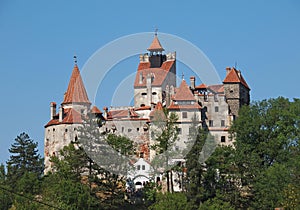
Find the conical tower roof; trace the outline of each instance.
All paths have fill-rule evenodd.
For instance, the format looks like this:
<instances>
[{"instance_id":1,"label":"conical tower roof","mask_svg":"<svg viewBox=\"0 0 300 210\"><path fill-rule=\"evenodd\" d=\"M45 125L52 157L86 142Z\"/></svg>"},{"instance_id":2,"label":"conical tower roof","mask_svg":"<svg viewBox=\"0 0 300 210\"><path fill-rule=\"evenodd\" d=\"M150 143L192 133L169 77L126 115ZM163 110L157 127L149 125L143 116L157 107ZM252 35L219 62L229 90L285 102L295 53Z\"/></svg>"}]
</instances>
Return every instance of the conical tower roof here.
<instances>
[{"instance_id":1,"label":"conical tower roof","mask_svg":"<svg viewBox=\"0 0 300 210\"><path fill-rule=\"evenodd\" d=\"M65 94L63 103L61 104L76 103L87 104L91 104L91 103L88 98L88 97L84 84L82 80L78 66L75 63L72 73L67 90Z\"/></svg>"},{"instance_id":2,"label":"conical tower roof","mask_svg":"<svg viewBox=\"0 0 300 210\"><path fill-rule=\"evenodd\" d=\"M155 36L151 44L147 50L150 51L161 51L159 52L164 51L164 49L161 44L157 36L157 34L155 34Z\"/></svg>"}]
</instances>

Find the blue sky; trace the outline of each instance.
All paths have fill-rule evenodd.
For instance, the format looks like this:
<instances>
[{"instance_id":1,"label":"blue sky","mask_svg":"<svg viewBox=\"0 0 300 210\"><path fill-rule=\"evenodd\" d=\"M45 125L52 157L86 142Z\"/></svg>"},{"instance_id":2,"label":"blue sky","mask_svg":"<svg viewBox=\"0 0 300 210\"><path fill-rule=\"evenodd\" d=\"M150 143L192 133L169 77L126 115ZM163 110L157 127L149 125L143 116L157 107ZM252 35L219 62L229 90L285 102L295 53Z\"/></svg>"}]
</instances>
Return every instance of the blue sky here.
<instances>
[{"instance_id":1,"label":"blue sky","mask_svg":"<svg viewBox=\"0 0 300 210\"><path fill-rule=\"evenodd\" d=\"M30 137L39 142L39 150L43 155L43 145L44 127L50 116L49 105L50 101L62 102L74 64L73 59L74 52L78 57L78 64L80 69L94 52L109 42L126 35L143 32L152 32L156 26L162 32L176 35L189 41L201 49L215 66L221 78L224 79L226 66L234 66L236 62L251 88L251 100L257 100L281 96L291 98L299 98L300 58L300 4L298 0L274 1L253 0L249 1L232 0L222 1L133 1L57 1L41 1L1 0L0 5L0 92L1 96L0 123L0 162L5 162L9 156L8 149L13 142L15 137L24 131L28 133ZM123 69L131 73L135 73L138 62L138 58L133 57L120 63L116 66L113 79L120 82L122 74L117 73ZM103 95L96 100L97 107L109 106L109 99L111 86L101 87ZM184 71L184 66L179 66L179 72ZM145 44L145 50L149 45L151 40Z\"/></svg>"}]
</instances>

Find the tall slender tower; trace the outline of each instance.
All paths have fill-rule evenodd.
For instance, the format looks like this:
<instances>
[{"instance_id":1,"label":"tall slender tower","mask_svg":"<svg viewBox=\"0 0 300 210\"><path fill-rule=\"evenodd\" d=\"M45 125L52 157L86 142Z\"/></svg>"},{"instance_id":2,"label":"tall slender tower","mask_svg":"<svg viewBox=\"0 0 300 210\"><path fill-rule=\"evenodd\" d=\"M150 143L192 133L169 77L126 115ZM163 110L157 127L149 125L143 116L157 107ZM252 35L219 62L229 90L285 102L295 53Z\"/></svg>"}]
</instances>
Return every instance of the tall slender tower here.
<instances>
[{"instance_id":1,"label":"tall slender tower","mask_svg":"<svg viewBox=\"0 0 300 210\"><path fill-rule=\"evenodd\" d=\"M160 102L166 103L166 99L168 87L176 87L176 54L175 52L167 54L168 55L164 54L164 49L161 44L158 37L156 32L154 38L148 49L148 53L142 54L140 56L140 62L137 70L136 77L134 85L134 105L136 108L143 107L151 107L152 104L156 104Z\"/></svg>"},{"instance_id":2,"label":"tall slender tower","mask_svg":"<svg viewBox=\"0 0 300 210\"><path fill-rule=\"evenodd\" d=\"M78 139L77 133L78 127L82 125L83 120L83 116L87 115L88 111L102 113L95 106L90 111L91 102L89 101L87 93L82 80L78 66L75 61L75 63L69 83L66 93L64 95L64 99L57 114L57 109L55 101L50 103L50 120L45 126L44 152L44 156L45 174L51 170L51 165L50 160L51 156L55 156L59 155L59 151L65 146Z\"/></svg>"}]
</instances>

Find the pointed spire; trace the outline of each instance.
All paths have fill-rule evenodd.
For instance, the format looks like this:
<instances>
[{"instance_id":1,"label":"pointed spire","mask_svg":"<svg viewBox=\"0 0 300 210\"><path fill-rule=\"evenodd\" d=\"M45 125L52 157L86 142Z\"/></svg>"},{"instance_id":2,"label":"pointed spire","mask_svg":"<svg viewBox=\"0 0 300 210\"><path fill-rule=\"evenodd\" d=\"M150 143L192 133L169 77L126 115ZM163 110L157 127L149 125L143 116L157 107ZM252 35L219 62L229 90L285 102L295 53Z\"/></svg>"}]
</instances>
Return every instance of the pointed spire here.
<instances>
[{"instance_id":1,"label":"pointed spire","mask_svg":"<svg viewBox=\"0 0 300 210\"><path fill-rule=\"evenodd\" d=\"M185 80L182 80L182 81L179 88L177 90L175 95L174 96L174 100L179 101L183 100L186 101L186 100L190 101L194 101L195 99L190 89Z\"/></svg>"},{"instance_id":2,"label":"pointed spire","mask_svg":"<svg viewBox=\"0 0 300 210\"><path fill-rule=\"evenodd\" d=\"M157 36L157 28L155 31L155 35L153 40L150 46L147 50L153 52L160 52L164 51L164 48L162 47L160 42Z\"/></svg>"},{"instance_id":3,"label":"pointed spire","mask_svg":"<svg viewBox=\"0 0 300 210\"><path fill-rule=\"evenodd\" d=\"M74 66L72 73L67 90L65 94L63 103L61 104L76 103L91 104L88 98L88 96L83 82L81 77L79 69L77 65L77 58L78 57L74 56L75 65Z\"/></svg>"}]
</instances>

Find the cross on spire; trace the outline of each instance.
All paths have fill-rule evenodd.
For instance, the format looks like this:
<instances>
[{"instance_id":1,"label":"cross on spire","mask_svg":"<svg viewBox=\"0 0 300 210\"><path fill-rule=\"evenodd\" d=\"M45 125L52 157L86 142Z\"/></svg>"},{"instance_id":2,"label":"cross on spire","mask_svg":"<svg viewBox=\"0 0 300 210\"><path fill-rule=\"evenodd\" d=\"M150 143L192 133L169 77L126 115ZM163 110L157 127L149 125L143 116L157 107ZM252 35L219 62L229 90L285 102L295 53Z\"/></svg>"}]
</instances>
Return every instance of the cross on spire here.
<instances>
[{"instance_id":1,"label":"cross on spire","mask_svg":"<svg viewBox=\"0 0 300 210\"><path fill-rule=\"evenodd\" d=\"M182 72L182 80L184 80L184 72Z\"/></svg>"}]
</instances>

